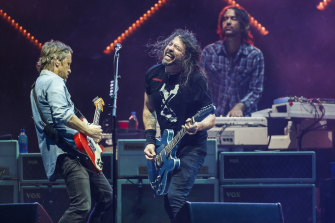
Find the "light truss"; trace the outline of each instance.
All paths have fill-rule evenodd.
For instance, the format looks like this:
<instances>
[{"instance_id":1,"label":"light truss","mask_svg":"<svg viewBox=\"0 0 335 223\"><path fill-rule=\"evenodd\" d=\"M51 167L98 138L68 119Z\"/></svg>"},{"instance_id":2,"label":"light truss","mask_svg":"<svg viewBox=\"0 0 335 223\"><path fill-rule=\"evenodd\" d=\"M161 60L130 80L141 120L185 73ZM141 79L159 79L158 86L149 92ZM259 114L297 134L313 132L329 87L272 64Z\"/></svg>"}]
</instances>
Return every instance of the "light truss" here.
<instances>
[{"instance_id":1,"label":"light truss","mask_svg":"<svg viewBox=\"0 0 335 223\"><path fill-rule=\"evenodd\" d=\"M149 10L140 17L131 25L109 45L105 48L104 52L105 54L109 54L114 50L115 46L117 43L121 43L129 37L135 31L142 26L144 22L150 18L154 14L164 5L169 1L167 0L158 0L158 2L153 5Z\"/></svg>"},{"instance_id":2,"label":"light truss","mask_svg":"<svg viewBox=\"0 0 335 223\"><path fill-rule=\"evenodd\" d=\"M320 2L320 3L315 7L320 10L325 10L328 5L332 0L324 0Z\"/></svg>"},{"instance_id":3,"label":"light truss","mask_svg":"<svg viewBox=\"0 0 335 223\"><path fill-rule=\"evenodd\" d=\"M39 49L43 48L42 47L42 43L39 42L37 38L36 38L29 32L25 29L2 9L0 9L0 17L4 20L18 32L24 37L31 43Z\"/></svg>"}]
</instances>

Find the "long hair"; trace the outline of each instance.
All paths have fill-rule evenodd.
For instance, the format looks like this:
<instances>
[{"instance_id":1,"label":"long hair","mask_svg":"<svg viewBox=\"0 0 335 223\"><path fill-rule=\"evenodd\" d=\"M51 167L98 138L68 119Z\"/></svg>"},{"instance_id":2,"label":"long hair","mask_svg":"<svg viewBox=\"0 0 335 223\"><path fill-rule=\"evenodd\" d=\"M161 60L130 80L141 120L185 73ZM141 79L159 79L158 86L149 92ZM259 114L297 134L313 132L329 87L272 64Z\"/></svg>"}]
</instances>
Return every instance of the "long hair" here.
<instances>
[{"instance_id":1,"label":"long hair","mask_svg":"<svg viewBox=\"0 0 335 223\"><path fill-rule=\"evenodd\" d=\"M201 48L195 36L191 31L184 29L177 29L168 37L164 39L160 38L159 40L152 44L147 44L147 47L150 47L149 55L156 58L160 61L163 59L164 50L169 43L176 37L178 36L185 45L185 54L182 59L181 66L182 64L182 72L180 76L179 83L182 85L187 85L190 75L195 71L199 71L201 72L199 64L199 59L201 52Z\"/></svg>"},{"instance_id":2,"label":"long hair","mask_svg":"<svg viewBox=\"0 0 335 223\"><path fill-rule=\"evenodd\" d=\"M253 36L250 31L250 19L248 14L245 9L240 6L235 6L229 5L224 8L221 11L218 18L217 31L217 33L220 37L220 39L225 39L225 37L224 32L222 28L222 24L225 12L229 9L233 9L235 12L236 17L239 22L241 29L243 30L242 35L242 41L243 41L251 45L255 44L254 43L254 39Z\"/></svg>"},{"instance_id":3,"label":"long hair","mask_svg":"<svg viewBox=\"0 0 335 223\"><path fill-rule=\"evenodd\" d=\"M36 65L36 67L38 71L39 72L44 69L49 69L50 71L53 67L53 63L54 59L59 59L57 60L62 61L67 58L68 54L69 53L73 54L73 50L67 45L59 41L57 41L51 40L43 44L39 59Z\"/></svg>"}]
</instances>

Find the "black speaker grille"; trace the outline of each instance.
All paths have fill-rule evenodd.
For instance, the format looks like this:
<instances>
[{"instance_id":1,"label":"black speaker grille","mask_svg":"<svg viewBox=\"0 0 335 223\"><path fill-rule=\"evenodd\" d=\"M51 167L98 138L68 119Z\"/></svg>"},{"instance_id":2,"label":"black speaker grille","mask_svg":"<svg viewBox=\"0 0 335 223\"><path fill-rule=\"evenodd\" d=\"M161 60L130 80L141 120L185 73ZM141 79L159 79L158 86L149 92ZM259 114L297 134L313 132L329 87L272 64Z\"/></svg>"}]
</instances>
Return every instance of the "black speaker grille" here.
<instances>
[{"instance_id":1,"label":"black speaker grille","mask_svg":"<svg viewBox=\"0 0 335 223\"><path fill-rule=\"evenodd\" d=\"M276 181L276 179L291 181L294 180L299 181L301 180L310 182L314 182L315 178L315 160L314 153L300 153L282 154L281 152L269 153L262 153L254 152L256 153L242 154L234 154L232 153L228 154L220 153L220 172L221 180L223 181L227 180L250 179L261 182L265 180L271 180Z\"/></svg>"},{"instance_id":2,"label":"black speaker grille","mask_svg":"<svg viewBox=\"0 0 335 223\"><path fill-rule=\"evenodd\" d=\"M22 173L23 179L21 180L47 180L47 176L46 176L43 163L42 158L40 154L37 154L33 156L23 156L21 157L22 161Z\"/></svg>"},{"instance_id":3,"label":"black speaker grille","mask_svg":"<svg viewBox=\"0 0 335 223\"><path fill-rule=\"evenodd\" d=\"M163 196L158 196L154 197L154 193L147 181L140 181L133 179L131 180L119 180L119 185L122 181L120 190L118 192L118 196L119 204L118 209L121 208L121 212L118 216L122 223L170 223L169 219L164 209L164 203ZM197 183L197 180L191 191L188 199L189 201L208 202L212 202L216 200L215 198L217 187L214 181L208 181L208 183Z\"/></svg>"},{"instance_id":4,"label":"black speaker grille","mask_svg":"<svg viewBox=\"0 0 335 223\"><path fill-rule=\"evenodd\" d=\"M15 202L14 199L14 195L15 191L16 193L18 192L14 190L14 186L12 185L0 185L0 203L11 203Z\"/></svg>"},{"instance_id":5,"label":"black speaker grille","mask_svg":"<svg viewBox=\"0 0 335 223\"><path fill-rule=\"evenodd\" d=\"M297 185L280 184L276 185L221 185L221 201L228 202L239 202L262 203L281 203L283 212L284 220L285 223L315 223L315 190L314 185L303 185L305 184Z\"/></svg>"},{"instance_id":6,"label":"black speaker grille","mask_svg":"<svg viewBox=\"0 0 335 223\"><path fill-rule=\"evenodd\" d=\"M20 162L22 162L22 177L22 181L46 180L47 180L47 177L45 172L43 163L42 158L40 153L35 153L33 154L27 154L21 155L21 159ZM111 181L113 173L112 174L113 154L111 153L102 153L103 168L103 172L107 179Z\"/></svg>"},{"instance_id":7,"label":"black speaker grille","mask_svg":"<svg viewBox=\"0 0 335 223\"><path fill-rule=\"evenodd\" d=\"M69 207L69 199L66 190L65 186L53 186L49 187L45 186L23 186L21 189L21 195L22 199L21 202L25 203L29 203L38 202L43 206L54 222L58 222L60 218L63 214L65 210Z\"/></svg>"}]
</instances>

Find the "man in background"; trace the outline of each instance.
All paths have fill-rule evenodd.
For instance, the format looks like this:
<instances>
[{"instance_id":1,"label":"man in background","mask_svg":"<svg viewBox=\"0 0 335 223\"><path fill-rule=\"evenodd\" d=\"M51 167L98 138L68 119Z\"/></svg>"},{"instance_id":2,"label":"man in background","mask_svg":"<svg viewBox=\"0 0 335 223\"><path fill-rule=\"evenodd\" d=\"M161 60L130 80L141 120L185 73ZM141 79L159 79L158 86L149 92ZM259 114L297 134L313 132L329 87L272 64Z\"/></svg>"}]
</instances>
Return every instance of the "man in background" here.
<instances>
[{"instance_id":1,"label":"man in background","mask_svg":"<svg viewBox=\"0 0 335 223\"><path fill-rule=\"evenodd\" d=\"M257 105L263 91L264 69L264 60L262 52L253 45L253 37L249 29L250 25L249 17L247 13L243 8L235 6L228 6L223 8L219 15L217 28L217 32L220 37L220 40L205 47L202 52L200 65L203 70L208 75L209 81L209 88L212 94L214 104L217 108L216 113L217 116L230 116L237 117L248 116L257 110Z\"/></svg>"}]
</instances>

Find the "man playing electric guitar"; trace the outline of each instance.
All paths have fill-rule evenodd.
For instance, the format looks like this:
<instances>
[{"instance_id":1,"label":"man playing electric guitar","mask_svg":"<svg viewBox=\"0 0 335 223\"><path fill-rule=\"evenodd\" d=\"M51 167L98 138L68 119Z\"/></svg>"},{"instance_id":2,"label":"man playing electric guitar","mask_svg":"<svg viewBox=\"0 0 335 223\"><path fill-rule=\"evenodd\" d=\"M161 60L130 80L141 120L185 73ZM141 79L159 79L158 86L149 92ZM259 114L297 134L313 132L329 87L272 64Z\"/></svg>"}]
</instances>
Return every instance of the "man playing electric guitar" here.
<instances>
[{"instance_id":1,"label":"man playing electric guitar","mask_svg":"<svg viewBox=\"0 0 335 223\"><path fill-rule=\"evenodd\" d=\"M215 116L211 113L199 122L192 122L191 117L203 108L213 103L207 85L207 81L205 75L199 70L199 58L201 50L197 41L192 32L178 29L167 38L161 41L151 44L151 54L163 62L152 67L146 72L145 83L146 91L144 97L143 121L145 126L146 142L144 153L147 160L153 161L156 155L155 146L156 122L158 122L162 131L169 129L177 133L183 128L187 134L180 141L175 155L180 159L180 167L171 174L169 186L167 193L164 198L165 204L165 208L172 223L180 209L184 205L206 155L206 146L207 134L206 130L214 126L215 122Z\"/></svg>"},{"instance_id":2,"label":"man playing electric guitar","mask_svg":"<svg viewBox=\"0 0 335 223\"><path fill-rule=\"evenodd\" d=\"M78 132L98 141L102 138L102 131L101 126L94 124L90 125L81 121L76 115L74 106L67 88L65 84L71 71L70 67L72 60L72 49L63 43L51 40L43 45L39 59L37 63L37 68L40 74L30 95L33 116L39 145L46 174L50 181L55 180L57 176L63 177L65 181L68 194L69 195L70 205L58 222L65 223L82 223L86 222L91 210L91 191L96 203L93 210L89 218L89 222L113 222L112 213L113 196L111 187L107 179L101 171L90 171L84 167L75 155L71 153L72 149L71 144L61 143L63 138L71 139L74 145L74 137Z\"/></svg>"}]
</instances>

